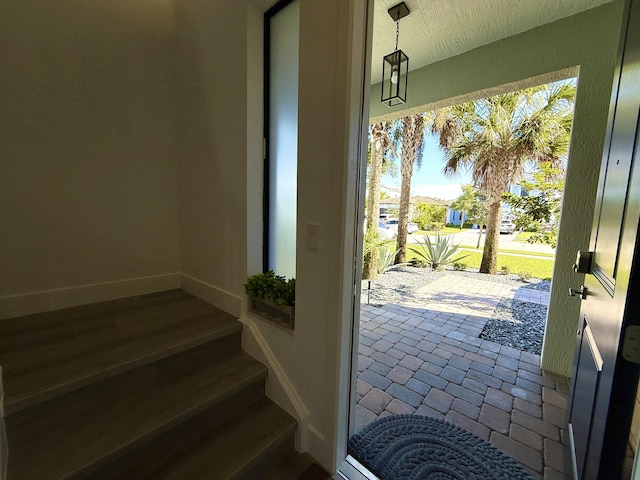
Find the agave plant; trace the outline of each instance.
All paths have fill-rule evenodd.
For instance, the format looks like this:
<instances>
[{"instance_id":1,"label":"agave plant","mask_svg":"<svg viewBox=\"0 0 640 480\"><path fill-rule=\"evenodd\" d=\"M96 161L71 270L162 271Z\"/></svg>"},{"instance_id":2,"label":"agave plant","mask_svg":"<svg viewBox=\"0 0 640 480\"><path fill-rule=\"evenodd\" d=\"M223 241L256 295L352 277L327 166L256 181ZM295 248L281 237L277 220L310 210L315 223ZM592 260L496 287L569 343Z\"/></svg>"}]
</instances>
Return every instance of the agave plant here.
<instances>
[{"instance_id":1,"label":"agave plant","mask_svg":"<svg viewBox=\"0 0 640 480\"><path fill-rule=\"evenodd\" d=\"M383 274L387 272L395 263L395 258L400 249L398 249L394 252L385 246L379 249L378 266L378 273Z\"/></svg>"},{"instance_id":2,"label":"agave plant","mask_svg":"<svg viewBox=\"0 0 640 480\"><path fill-rule=\"evenodd\" d=\"M423 240L417 239L417 246L413 247L414 252L419 256L421 260L431 265L435 269L440 268L451 263L458 252L459 248L459 244L454 244L452 238L448 236L442 236L437 233L433 242L428 235L423 236ZM468 255L456 258L458 261Z\"/></svg>"}]
</instances>

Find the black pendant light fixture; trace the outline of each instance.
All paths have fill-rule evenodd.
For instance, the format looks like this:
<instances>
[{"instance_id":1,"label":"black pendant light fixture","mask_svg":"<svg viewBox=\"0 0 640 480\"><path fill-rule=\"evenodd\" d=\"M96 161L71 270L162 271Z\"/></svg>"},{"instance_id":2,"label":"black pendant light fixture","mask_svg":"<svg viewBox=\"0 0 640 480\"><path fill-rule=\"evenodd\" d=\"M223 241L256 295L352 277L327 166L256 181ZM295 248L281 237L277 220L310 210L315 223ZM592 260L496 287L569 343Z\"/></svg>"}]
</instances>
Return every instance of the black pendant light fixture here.
<instances>
[{"instance_id":1,"label":"black pendant light fixture","mask_svg":"<svg viewBox=\"0 0 640 480\"><path fill-rule=\"evenodd\" d=\"M390 107L406 102L407 83L408 71L408 57L403 51L398 48L399 30L399 20L409 15L410 11L404 2L402 2L388 9L388 13L396 23L396 35L395 50L383 58L382 78L381 89L381 101Z\"/></svg>"}]
</instances>

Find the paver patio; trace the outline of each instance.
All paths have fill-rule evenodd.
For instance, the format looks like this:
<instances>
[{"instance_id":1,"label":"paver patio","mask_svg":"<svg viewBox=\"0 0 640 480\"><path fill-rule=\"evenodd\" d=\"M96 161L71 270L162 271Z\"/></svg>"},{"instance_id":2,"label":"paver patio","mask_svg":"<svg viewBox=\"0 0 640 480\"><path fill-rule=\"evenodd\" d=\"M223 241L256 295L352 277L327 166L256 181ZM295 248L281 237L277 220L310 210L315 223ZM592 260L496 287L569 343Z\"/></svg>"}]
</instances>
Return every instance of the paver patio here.
<instances>
[{"instance_id":1,"label":"paver patio","mask_svg":"<svg viewBox=\"0 0 640 480\"><path fill-rule=\"evenodd\" d=\"M361 305L356 417L356 429L384 416L404 413L426 415L450 421L487 440L528 468L534 478L555 479L565 478L563 461L564 449L561 439L567 400L568 380L564 377L540 371L540 356L481 339L479 335L499 302L505 297L548 305L548 293L453 275L446 275L410 295L403 304L389 304L382 307Z\"/></svg>"}]
</instances>

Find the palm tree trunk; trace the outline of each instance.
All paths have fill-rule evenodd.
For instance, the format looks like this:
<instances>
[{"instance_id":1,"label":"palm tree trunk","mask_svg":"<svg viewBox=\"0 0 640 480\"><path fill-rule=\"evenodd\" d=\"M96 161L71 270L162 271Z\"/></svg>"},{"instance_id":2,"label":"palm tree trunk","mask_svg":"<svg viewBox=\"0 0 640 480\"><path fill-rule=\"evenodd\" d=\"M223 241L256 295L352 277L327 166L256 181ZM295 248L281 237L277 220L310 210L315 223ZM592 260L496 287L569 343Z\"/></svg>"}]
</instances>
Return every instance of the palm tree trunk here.
<instances>
[{"instance_id":1,"label":"palm tree trunk","mask_svg":"<svg viewBox=\"0 0 640 480\"><path fill-rule=\"evenodd\" d=\"M380 202L381 181L383 158L383 153L381 149L376 148L372 148L371 155L371 163L369 167L368 182L369 187L366 217L366 231L377 233L378 229ZM373 248L370 252L365 255L363 261L363 270L362 277L365 279L376 280L378 272L378 248Z\"/></svg>"},{"instance_id":2,"label":"palm tree trunk","mask_svg":"<svg viewBox=\"0 0 640 480\"><path fill-rule=\"evenodd\" d=\"M492 199L489 205L484 250L482 260L480 267L480 273L485 273L495 275L497 272L497 259L499 243L499 228L502 212L500 198L496 199Z\"/></svg>"},{"instance_id":3,"label":"palm tree trunk","mask_svg":"<svg viewBox=\"0 0 640 480\"><path fill-rule=\"evenodd\" d=\"M395 264L406 263L406 248L410 199L410 193L412 172L413 168L409 169L403 169L402 175L398 222L397 245L398 252L395 259Z\"/></svg>"},{"instance_id":4,"label":"palm tree trunk","mask_svg":"<svg viewBox=\"0 0 640 480\"><path fill-rule=\"evenodd\" d=\"M409 216L411 183L414 167L414 163L420 165L421 151L423 143L424 123L424 117L420 114L417 114L402 118L403 125L402 136L403 134L402 145L401 176L401 191L398 220L397 250L399 250L396 256L395 263L406 263L406 252L407 230Z\"/></svg>"},{"instance_id":5,"label":"palm tree trunk","mask_svg":"<svg viewBox=\"0 0 640 480\"><path fill-rule=\"evenodd\" d=\"M481 240L482 236L482 232L484 225L480 224L479 227L479 234L476 248L480 248Z\"/></svg>"}]
</instances>

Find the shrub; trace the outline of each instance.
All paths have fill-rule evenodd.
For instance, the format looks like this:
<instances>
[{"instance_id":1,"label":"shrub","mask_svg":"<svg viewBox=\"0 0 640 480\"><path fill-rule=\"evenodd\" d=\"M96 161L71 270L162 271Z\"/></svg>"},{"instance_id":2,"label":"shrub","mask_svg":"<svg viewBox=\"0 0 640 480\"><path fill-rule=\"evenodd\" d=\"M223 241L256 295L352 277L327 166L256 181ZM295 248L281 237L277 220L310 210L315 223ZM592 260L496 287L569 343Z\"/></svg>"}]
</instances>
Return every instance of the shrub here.
<instances>
[{"instance_id":1,"label":"shrub","mask_svg":"<svg viewBox=\"0 0 640 480\"><path fill-rule=\"evenodd\" d=\"M378 233L377 228L373 230L367 230L364 235L363 240L363 256L365 256L370 252L375 249L377 249L389 243L389 240L382 239L378 237Z\"/></svg>"},{"instance_id":2,"label":"shrub","mask_svg":"<svg viewBox=\"0 0 640 480\"><path fill-rule=\"evenodd\" d=\"M429 236L425 235L422 241L418 239L417 246L412 246L414 252L418 255L418 259L425 262L435 269L451 264L459 249L459 245L453 243L452 237L444 236L437 234L434 242L432 242ZM460 260L466 256L456 258L456 260Z\"/></svg>"},{"instance_id":3,"label":"shrub","mask_svg":"<svg viewBox=\"0 0 640 480\"><path fill-rule=\"evenodd\" d=\"M420 268L425 268L431 265L425 262L414 257L408 262L411 266L412 266Z\"/></svg>"},{"instance_id":4,"label":"shrub","mask_svg":"<svg viewBox=\"0 0 640 480\"><path fill-rule=\"evenodd\" d=\"M549 244L552 248L556 248L557 244L557 230L554 231L537 232L530 236L527 240L527 242L532 244L537 243Z\"/></svg>"},{"instance_id":5,"label":"shrub","mask_svg":"<svg viewBox=\"0 0 640 480\"><path fill-rule=\"evenodd\" d=\"M276 275L272 269L267 272L251 276L244 285L245 293L250 297L257 300L270 300L277 304L282 306L286 305L291 306L295 305L295 279L287 279L283 276Z\"/></svg>"},{"instance_id":6,"label":"shrub","mask_svg":"<svg viewBox=\"0 0 640 480\"><path fill-rule=\"evenodd\" d=\"M465 271L467 268L467 264L463 262L454 262L453 265L453 269L456 271Z\"/></svg>"},{"instance_id":7,"label":"shrub","mask_svg":"<svg viewBox=\"0 0 640 480\"><path fill-rule=\"evenodd\" d=\"M510 271L510 267L508 265L504 265L500 267L500 271L505 275L509 275Z\"/></svg>"},{"instance_id":8,"label":"shrub","mask_svg":"<svg viewBox=\"0 0 640 480\"><path fill-rule=\"evenodd\" d=\"M443 223L441 222L434 222L430 224L429 229L429 230L434 231L440 231L443 227Z\"/></svg>"},{"instance_id":9,"label":"shrub","mask_svg":"<svg viewBox=\"0 0 640 480\"><path fill-rule=\"evenodd\" d=\"M519 280L524 282L531 278L531 274L530 273L525 271L522 271L517 274Z\"/></svg>"}]
</instances>

